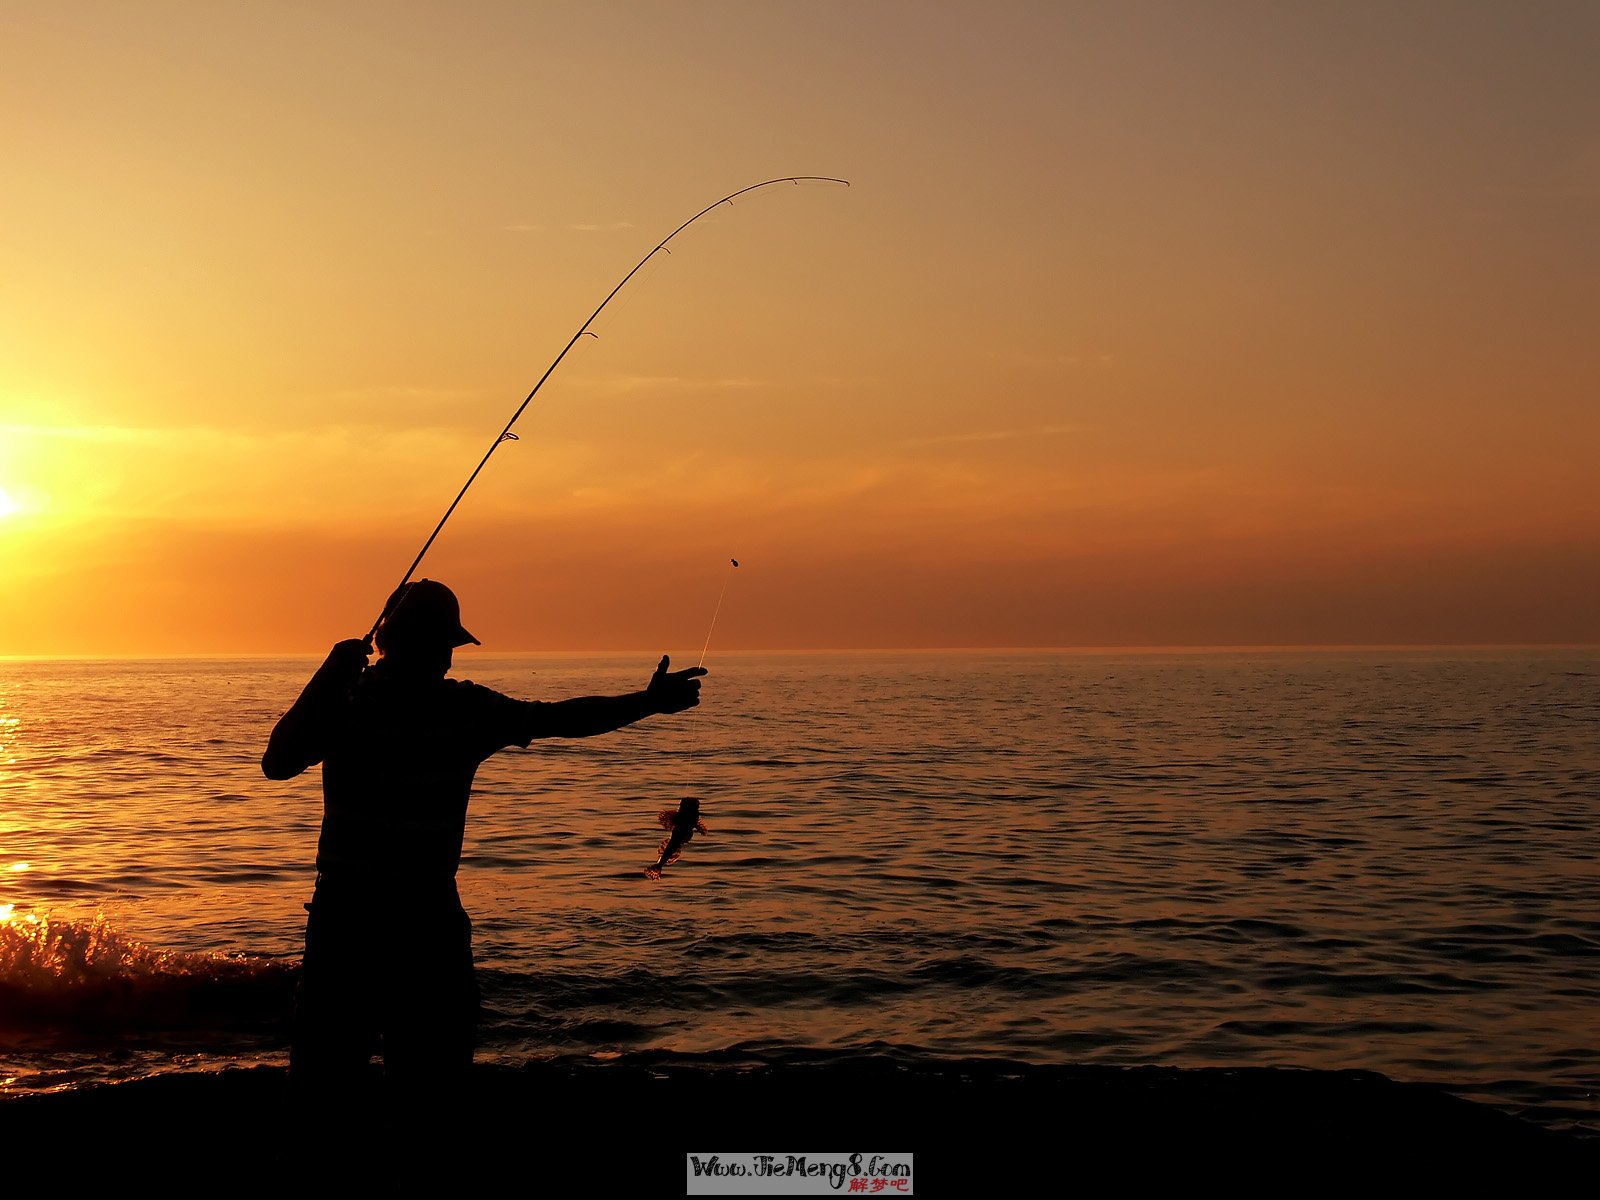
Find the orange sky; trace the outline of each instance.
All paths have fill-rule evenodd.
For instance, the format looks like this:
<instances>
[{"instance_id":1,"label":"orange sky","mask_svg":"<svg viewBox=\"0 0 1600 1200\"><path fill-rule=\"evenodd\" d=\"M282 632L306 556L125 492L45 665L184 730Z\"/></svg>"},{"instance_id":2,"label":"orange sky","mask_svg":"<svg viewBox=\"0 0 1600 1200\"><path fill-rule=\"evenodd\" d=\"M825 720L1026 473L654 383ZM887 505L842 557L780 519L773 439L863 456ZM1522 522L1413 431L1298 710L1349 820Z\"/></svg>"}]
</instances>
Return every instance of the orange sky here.
<instances>
[{"instance_id":1,"label":"orange sky","mask_svg":"<svg viewBox=\"0 0 1600 1200\"><path fill-rule=\"evenodd\" d=\"M0 654L308 652L361 632L493 435L594 305L652 244L716 196L779 174L843 175L852 188L774 188L702 222L633 282L551 380L446 530L422 572L457 586L469 625L491 649L698 649L730 554L745 563L718 627L719 648L1600 642L1600 337L1599 9L1592 5L806 3L60 4L11 11L0 79Z\"/></svg>"}]
</instances>

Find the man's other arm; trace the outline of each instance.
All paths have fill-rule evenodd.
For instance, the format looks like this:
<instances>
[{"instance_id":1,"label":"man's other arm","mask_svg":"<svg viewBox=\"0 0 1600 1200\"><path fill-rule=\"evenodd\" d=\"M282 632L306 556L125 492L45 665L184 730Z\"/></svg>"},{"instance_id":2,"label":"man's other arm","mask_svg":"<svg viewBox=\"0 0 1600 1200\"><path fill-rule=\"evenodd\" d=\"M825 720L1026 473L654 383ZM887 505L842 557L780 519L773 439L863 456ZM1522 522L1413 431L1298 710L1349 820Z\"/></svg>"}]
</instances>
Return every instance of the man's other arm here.
<instances>
[{"instance_id":1,"label":"man's other arm","mask_svg":"<svg viewBox=\"0 0 1600 1200\"><path fill-rule=\"evenodd\" d=\"M323 759L331 726L338 718L366 664L371 649L362 639L350 639L336 644L321 667L316 671L294 704L275 725L262 758L262 769L267 778L281 780L292 778Z\"/></svg>"},{"instance_id":2,"label":"man's other arm","mask_svg":"<svg viewBox=\"0 0 1600 1200\"><path fill-rule=\"evenodd\" d=\"M669 657L664 655L645 690L618 696L583 697L538 705L538 720L532 736L578 738L611 732L653 715L679 712L699 705L699 677L708 673L702 666L668 673Z\"/></svg>"}]
</instances>

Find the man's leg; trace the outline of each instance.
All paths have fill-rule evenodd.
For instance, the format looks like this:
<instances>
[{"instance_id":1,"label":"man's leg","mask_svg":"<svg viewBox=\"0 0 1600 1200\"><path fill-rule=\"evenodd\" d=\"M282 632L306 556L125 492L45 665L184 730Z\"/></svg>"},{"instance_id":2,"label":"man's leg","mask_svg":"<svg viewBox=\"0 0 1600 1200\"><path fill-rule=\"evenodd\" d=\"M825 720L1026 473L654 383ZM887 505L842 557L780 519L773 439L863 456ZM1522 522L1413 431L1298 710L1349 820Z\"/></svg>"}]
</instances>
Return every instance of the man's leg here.
<instances>
[{"instance_id":1,"label":"man's leg","mask_svg":"<svg viewBox=\"0 0 1600 1200\"><path fill-rule=\"evenodd\" d=\"M314 899L310 904L301 977L297 990L293 1024L290 1073L295 1092L307 1098L314 1092L325 1097L347 1097L351 1091L371 1085L371 1058L377 1047L377 1015L370 968L373 930L357 911Z\"/></svg>"},{"instance_id":2,"label":"man's leg","mask_svg":"<svg viewBox=\"0 0 1600 1200\"><path fill-rule=\"evenodd\" d=\"M463 1087L470 1079L480 998L472 957L470 920L457 904L419 916L405 931L408 952L391 965L403 968L404 975L389 982L383 1040L385 1075L392 1088L417 1093L420 1100L436 1090Z\"/></svg>"}]
</instances>

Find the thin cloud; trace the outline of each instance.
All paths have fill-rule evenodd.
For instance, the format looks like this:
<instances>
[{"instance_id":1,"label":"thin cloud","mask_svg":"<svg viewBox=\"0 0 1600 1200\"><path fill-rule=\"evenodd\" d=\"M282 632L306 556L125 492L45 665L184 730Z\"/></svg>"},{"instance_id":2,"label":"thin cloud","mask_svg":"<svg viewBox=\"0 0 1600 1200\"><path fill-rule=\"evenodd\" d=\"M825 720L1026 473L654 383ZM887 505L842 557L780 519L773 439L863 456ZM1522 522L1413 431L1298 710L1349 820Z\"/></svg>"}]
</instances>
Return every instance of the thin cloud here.
<instances>
[{"instance_id":1,"label":"thin cloud","mask_svg":"<svg viewBox=\"0 0 1600 1200\"><path fill-rule=\"evenodd\" d=\"M374 385L369 387L336 389L326 393L327 399L341 401L394 401L453 402L479 398L483 394L481 389L435 388L406 385Z\"/></svg>"},{"instance_id":2,"label":"thin cloud","mask_svg":"<svg viewBox=\"0 0 1600 1200\"><path fill-rule=\"evenodd\" d=\"M997 442L1044 436L1057 436L1080 431L1083 426L1071 424L1053 424L1028 428L939 435L907 440L896 444L902 448L920 448L934 445Z\"/></svg>"},{"instance_id":3,"label":"thin cloud","mask_svg":"<svg viewBox=\"0 0 1600 1200\"><path fill-rule=\"evenodd\" d=\"M815 385L823 387L836 388L875 385L881 383L881 378L873 375L860 375L856 376L816 376L812 381Z\"/></svg>"},{"instance_id":4,"label":"thin cloud","mask_svg":"<svg viewBox=\"0 0 1600 1200\"><path fill-rule=\"evenodd\" d=\"M1048 370L1069 369L1112 365L1115 361L1115 356L1107 353L1089 353L1039 352L1014 349L988 351L989 359L1002 367L1013 369Z\"/></svg>"},{"instance_id":5,"label":"thin cloud","mask_svg":"<svg viewBox=\"0 0 1600 1200\"><path fill-rule=\"evenodd\" d=\"M168 436L170 430L160 427L137 427L110 425L85 425L63 426L13 423L0 425L0 435L8 439L36 438L78 441L126 443L144 441L158 441Z\"/></svg>"},{"instance_id":6,"label":"thin cloud","mask_svg":"<svg viewBox=\"0 0 1600 1200\"><path fill-rule=\"evenodd\" d=\"M586 378L574 380L575 385L595 393L611 396L630 395L642 392L670 393L677 394L692 391L717 390L745 390L771 386L772 381L753 377L716 377L704 378L653 376L612 376L603 378Z\"/></svg>"},{"instance_id":7,"label":"thin cloud","mask_svg":"<svg viewBox=\"0 0 1600 1200\"><path fill-rule=\"evenodd\" d=\"M519 222L506 224L500 227L502 231L520 233L543 232L558 228L563 231L580 232L602 232L633 229L635 224L625 221L616 221L608 223L574 223L556 227L539 224Z\"/></svg>"}]
</instances>

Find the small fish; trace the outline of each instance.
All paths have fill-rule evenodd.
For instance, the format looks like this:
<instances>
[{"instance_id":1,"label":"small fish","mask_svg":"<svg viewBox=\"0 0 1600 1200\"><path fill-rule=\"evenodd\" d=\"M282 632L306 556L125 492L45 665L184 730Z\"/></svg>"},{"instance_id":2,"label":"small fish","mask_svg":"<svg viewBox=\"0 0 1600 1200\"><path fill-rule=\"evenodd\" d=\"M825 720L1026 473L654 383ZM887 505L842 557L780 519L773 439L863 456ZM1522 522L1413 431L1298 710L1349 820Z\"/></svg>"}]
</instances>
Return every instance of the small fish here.
<instances>
[{"instance_id":1,"label":"small fish","mask_svg":"<svg viewBox=\"0 0 1600 1200\"><path fill-rule=\"evenodd\" d=\"M694 797L686 797L677 810L662 810L658 817L660 824L670 831L669 836L662 841L659 848L659 860L653 865L646 868L646 877L656 880L661 878L662 870L679 859L682 847L697 833L706 834L708 829L699 818L699 800Z\"/></svg>"}]
</instances>

